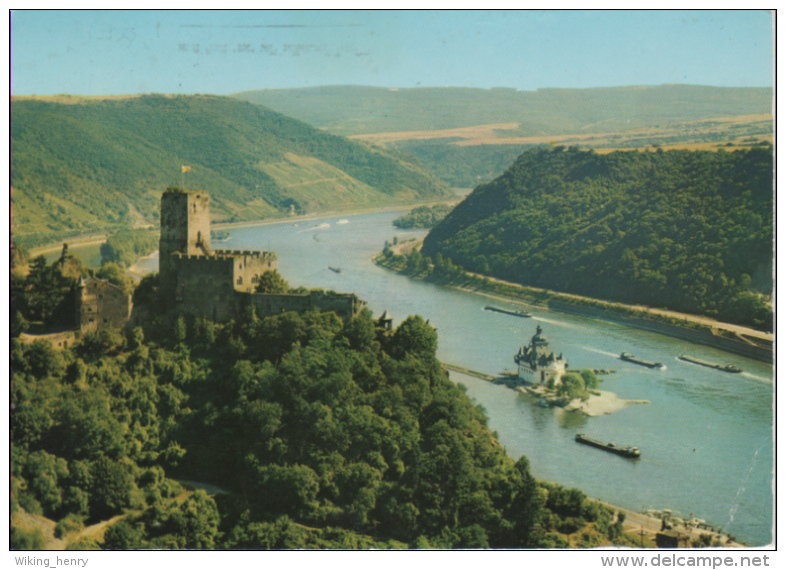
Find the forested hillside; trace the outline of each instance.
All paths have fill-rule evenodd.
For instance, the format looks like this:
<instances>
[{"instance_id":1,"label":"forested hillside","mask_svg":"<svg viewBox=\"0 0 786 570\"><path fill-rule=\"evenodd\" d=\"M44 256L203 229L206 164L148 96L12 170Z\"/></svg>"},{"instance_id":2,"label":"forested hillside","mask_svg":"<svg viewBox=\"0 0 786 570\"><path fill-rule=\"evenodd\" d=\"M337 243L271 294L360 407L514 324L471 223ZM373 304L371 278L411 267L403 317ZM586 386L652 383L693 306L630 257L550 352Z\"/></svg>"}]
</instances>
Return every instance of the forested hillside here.
<instances>
[{"instance_id":1,"label":"forested hillside","mask_svg":"<svg viewBox=\"0 0 786 570\"><path fill-rule=\"evenodd\" d=\"M615 152L605 156L573 147L537 148L522 154L507 172L489 184L480 186L429 233L423 245L423 254L435 258L437 254L469 270L532 286L631 303L642 303L764 328L772 327L772 312L764 297L772 293L773 227L773 154L770 145L745 151L728 152Z\"/></svg>"},{"instance_id":2,"label":"forested hillside","mask_svg":"<svg viewBox=\"0 0 786 570\"><path fill-rule=\"evenodd\" d=\"M401 203L441 197L447 187L417 164L396 152L330 135L270 110L226 97L152 95L117 99L56 98L52 100L14 99L11 104L11 155L12 229L14 239L27 244L88 232L157 223L160 192L170 184L206 189L211 192L213 217L218 221L234 221L324 210ZM181 166L191 167L184 175Z\"/></svg>"},{"instance_id":3,"label":"forested hillside","mask_svg":"<svg viewBox=\"0 0 786 570\"><path fill-rule=\"evenodd\" d=\"M42 341L27 346L11 341L11 509L44 515L58 522L56 531L65 536L89 523L125 515L105 532L103 543L83 538L71 547L113 549L506 547L629 544L611 510L589 501L581 491L536 483L524 458L513 462L487 426L484 412L447 378L436 358L437 332L418 316L406 318L393 332L377 325L368 312L344 323L333 313L286 314L259 320L251 310L241 320L221 325L205 321L161 321L123 335L108 329L85 335L77 345L58 352ZM12 548L36 547L42 537L12 522ZM171 478L214 484L227 492L211 498L201 491L192 493Z\"/></svg>"}]
</instances>

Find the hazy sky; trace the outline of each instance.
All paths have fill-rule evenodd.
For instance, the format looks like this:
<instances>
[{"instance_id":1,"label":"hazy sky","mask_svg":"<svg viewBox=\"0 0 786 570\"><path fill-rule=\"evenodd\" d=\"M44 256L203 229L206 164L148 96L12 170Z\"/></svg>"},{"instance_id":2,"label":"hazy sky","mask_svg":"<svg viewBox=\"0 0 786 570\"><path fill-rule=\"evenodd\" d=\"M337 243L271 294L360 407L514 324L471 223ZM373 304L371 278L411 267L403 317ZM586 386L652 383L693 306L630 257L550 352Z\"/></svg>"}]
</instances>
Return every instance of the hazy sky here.
<instances>
[{"instance_id":1,"label":"hazy sky","mask_svg":"<svg viewBox=\"0 0 786 570\"><path fill-rule=\"evenodd\" d=\"M768 11L252 11L18 11L11 13L11 90L13 95L42 94L214 93L224 94L253 89L353 84L403 88L421 86L509 87L525 90L552 87L587 87L681 83L721 86L773 86L773 22Z\"/></svg>"}]
</instances>

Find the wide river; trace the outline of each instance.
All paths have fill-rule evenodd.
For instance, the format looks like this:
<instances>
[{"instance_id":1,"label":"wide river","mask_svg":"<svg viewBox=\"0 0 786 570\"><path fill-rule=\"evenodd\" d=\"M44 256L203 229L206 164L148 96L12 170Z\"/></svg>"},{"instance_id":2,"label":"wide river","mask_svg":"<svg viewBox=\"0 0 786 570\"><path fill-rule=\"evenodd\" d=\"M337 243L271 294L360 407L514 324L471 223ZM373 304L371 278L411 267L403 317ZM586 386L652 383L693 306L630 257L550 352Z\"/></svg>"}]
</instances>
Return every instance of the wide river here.
<instances>
[{"instance_id":1,"label":"wide river","mask_svg":"<svg viewBox=\"0 0 786 570\"><path fill-rule=\"evenodd\" d=\"M444 362L490 374L515 370L513 356L541 324L554 352L562 352L572 368L612 369L617 372L602 377L601 388L628 399L649 400L649 404L633 405L612 414L592 418L558 409L541 409L516 391L451 371L451 378L466 385L469 395L486 409L490 424L511 457L528 456L533 474L540 479L579 488L590 496L631 510L670 509L684 517L697 517L752 545L770 544L773 539L773 366L706 347L621 325L529 307L533 319L524 319L482 310L489 300L482 296L413 280L375 266L371 258L381 250L386 240L422 237L426 231L398 231L390 222L402 213L391 211L230 229L230 241L212 245L217 249L273 250L278 253L280 272L291 285L353 292L366 301L376 316L387 310L396 325L409 315L419 314L437 328L439 337L438 357ZM643 457L633 461L574 443L574 435L581 432L605 441L639 446ZM730 374L676 360L677 355L685 353L718 363L732 363L744 369L743 374ZM653 370L620 361L618 357L623 350L667 365L666 370ZM145 261L149 270L157 270L157 257ZM493 302L497 305L517 309L515 303ZM329 267L341 267L341 273L332 272Z\"/></svg>"}]
</instances>

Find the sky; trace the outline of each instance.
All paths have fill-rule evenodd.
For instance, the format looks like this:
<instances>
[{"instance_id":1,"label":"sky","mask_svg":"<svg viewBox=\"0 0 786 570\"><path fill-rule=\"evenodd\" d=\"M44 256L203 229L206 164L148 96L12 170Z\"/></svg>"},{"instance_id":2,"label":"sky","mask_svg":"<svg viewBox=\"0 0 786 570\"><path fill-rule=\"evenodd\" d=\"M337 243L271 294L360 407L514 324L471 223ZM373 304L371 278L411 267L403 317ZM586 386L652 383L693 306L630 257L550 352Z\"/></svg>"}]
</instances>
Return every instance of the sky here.
<instances>
[{"instance_id":1,"label":"sky","mask_svg":"<svg viewBox=\"0 0 786 570\"><path fill-rule=\"evenodd\" d=\"M506 87L524 90L677 83L741 87L773 87L773 20L769 11L396 11L261 10L257 11L58 11L12 10L10 15L11 95L174 93L230 94L246 90L334 85L361 85L404 88L423 86Z\"/></svg>"}]
</instances>

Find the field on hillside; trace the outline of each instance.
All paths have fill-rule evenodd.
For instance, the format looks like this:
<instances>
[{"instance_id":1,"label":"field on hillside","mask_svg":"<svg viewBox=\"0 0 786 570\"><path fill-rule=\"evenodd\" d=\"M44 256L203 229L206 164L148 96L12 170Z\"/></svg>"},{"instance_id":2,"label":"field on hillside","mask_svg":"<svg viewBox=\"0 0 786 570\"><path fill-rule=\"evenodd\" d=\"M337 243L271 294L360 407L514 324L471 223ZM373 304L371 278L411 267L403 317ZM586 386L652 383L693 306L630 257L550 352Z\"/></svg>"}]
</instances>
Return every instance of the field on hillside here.
<instances>
[{"instance_id":1,"label":"field on hillside","mask_svg":"<svg viewBox=\"0 0 786 570\"><path fill-rule=\"evenodd\" d=\"M714 118L623 131L590 133L582 132L567 134L549 134L525 137L511 136L511 131L518 130L518 123L491 124L452 129L424 131L405 131L357 135L349 138L372 142L376 144L394 144L410 141L449 139L444 143L459 146L495 145L533 145L550 144L571 145L575 144L596 149L621 149L644 148L657 145L679 148L689 148L685 145L700 145L696 149L708 150L720 142L729 146L743 148L765 141L772 142L772 115L764 114Z\"/></svg>"},{"instance_id":2,"label":"field on hillside","mask_svg":"<svg viewBox=\"0 0 786 570\"><path fill-rule=\"evenodd\" d=\"M604 154L617 150L676 149L734 151L773 141L772 90L765 88L724 88L682 85L662 85L584 89L543 89L539 90L444 88L392 89L366 87L340 86L254 91L236 94L237 98L266 106L330 132L408 153L451 187L467 188L491 181L507 169L523 151L538 145L580 146Z\"/></svg>"},{"instance_id":3,"label":"field on hillside","mask_svg":"<svg viewBox=\"0 0 786 570\"><path fill-rule=\"evenodd\" d=\"M725 88L671 84L673 85L616 87L588 89L541 89L534 91L520 91L513 89L431 88L400 89L350 86L340 86L252 91L236 94L236 98L262 105L333 133L347 136L419 131L440 131L485 125L517 123L518 128L504 131L508 137L529 137L600 133L614 133L714 118L772 113L773 90L769 88Z\"/></svg>"}]
</instances>

